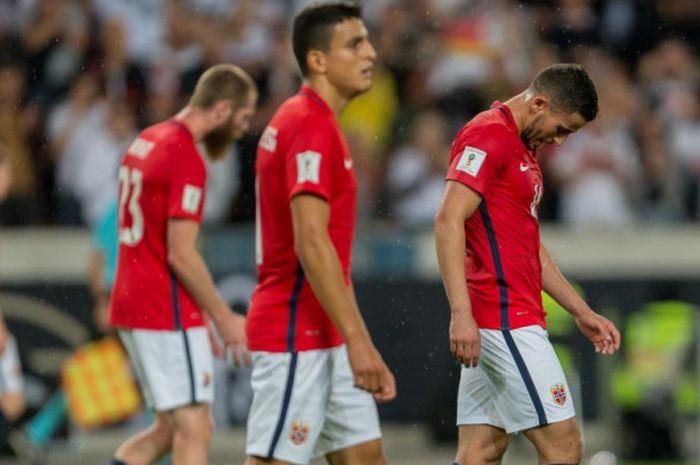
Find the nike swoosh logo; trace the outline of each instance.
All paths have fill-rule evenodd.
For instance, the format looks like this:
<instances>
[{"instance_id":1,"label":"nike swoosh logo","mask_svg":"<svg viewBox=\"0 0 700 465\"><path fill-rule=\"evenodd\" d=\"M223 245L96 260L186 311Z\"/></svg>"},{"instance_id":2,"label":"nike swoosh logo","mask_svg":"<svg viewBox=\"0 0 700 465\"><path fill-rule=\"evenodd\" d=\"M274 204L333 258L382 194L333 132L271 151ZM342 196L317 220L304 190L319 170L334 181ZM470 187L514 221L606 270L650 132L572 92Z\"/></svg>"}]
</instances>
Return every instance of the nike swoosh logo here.
<instances>
[{"instance_id":1,"label":"nike swoosh logo","mask_svg":"<svg viewBox=\"0 0 700 465\"><path fill-rule=\"evenodd\" d=\"M351 159L346 159L348 158L344 159L344 166L346 170L350 170L353 166L353 160Z\"/></svg>"},{"instance_id":2,"label":"nike swoosh logo","mask_svg":"<svg viewBox=\"0 0 700 465\"><path fill-rule=\"evenodd\" d=\"M523 163L521 163L519 167L521 172L524 172L528 170L529 168L529 166Z\"/></svg>"}]
</instances>

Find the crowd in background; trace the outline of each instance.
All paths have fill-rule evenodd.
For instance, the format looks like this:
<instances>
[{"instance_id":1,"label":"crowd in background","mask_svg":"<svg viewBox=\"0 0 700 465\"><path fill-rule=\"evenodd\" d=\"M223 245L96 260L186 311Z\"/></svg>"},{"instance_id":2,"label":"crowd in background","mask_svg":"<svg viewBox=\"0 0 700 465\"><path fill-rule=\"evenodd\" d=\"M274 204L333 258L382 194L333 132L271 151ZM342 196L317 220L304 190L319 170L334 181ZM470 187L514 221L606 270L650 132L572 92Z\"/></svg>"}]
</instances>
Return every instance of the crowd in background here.
<instances>
[{"instance_id":1,"label":"crowd in background","mask_svg":"<svg viewBox=\"0 0 700 465\"><path fill-rule=\"evenodd\" d=\"M341 116L360 182L359 214L362 221L384 222L410 228L429 228L441 196L452 137L466 121L496 100L521 92L539 68L562 60L582 63L595 81L600 97L600 118L571 137L563 146L540 150L546 192L539 219L575 227L698 221L700 210L700 0L365 0L366 22L378 54L372 90L354 101ZM117 169L121 155L139 129L172 116L185 102L202 70L216 62L233 62L247 70L256 81L262 93L253 131L209 176L205 221L213 225L252 221L254 213L254 163L257 138L280 102L297 91L300 82L290 45L290 19L308 0L0 0L0 151L9 159L14 172L10 198L0 206L0 224L12 226L41 225L92 225L117 198Z\"/></svg>"}]
</instances>

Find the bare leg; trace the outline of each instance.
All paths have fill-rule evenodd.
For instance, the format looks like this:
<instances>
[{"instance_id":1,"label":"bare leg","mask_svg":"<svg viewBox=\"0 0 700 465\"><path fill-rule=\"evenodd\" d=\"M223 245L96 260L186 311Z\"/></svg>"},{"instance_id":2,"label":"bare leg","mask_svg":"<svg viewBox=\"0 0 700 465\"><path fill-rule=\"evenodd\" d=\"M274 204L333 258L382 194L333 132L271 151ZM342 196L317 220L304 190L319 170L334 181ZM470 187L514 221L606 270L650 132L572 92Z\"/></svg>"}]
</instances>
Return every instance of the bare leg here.
<instances>
[{"instance_id":1,"label":"bare leg","mask_svg":"<svg viewBox=\"0 0 700 465\"><path fill-rule=\"evenodd\" d=\"M538 454L540 465L567 464L574 465L580 462L582 455L582 446L580 433L575 417L570 419L555 423L542 427L533 428L524 432L524 434L534 445Z\"/></svg>"},{"instance_id":2,"label":"bare leg","mask_svg":"<svg viewBox=\"0 0 700 465\"><path fill-rule=\"evenodd\" d=\"M478 425L459 425L458 448L456 458L456 462L460 465L499 465L507 448L509 438L505 430L489 425L482 424Z\"/></svg>"},{"instance_id":3,"label":"bare leg","mask_svg":"<svg viewBox=\"0 0 700 465\"><path fill-rule=\"evenodd\" d=\"M385 465L386 461L383 452L381 438L373 440L330 453L326 455L327 462L331 465Z\"/></svg>"},{"instance_id":4,"label":"bare leg","mask_svg":"<svg viewBox=\"0 0 700 465\"><path fill-rule=\"evenodd\" d=\"M159 412L155 416L155 420L153 424L145 430L133 436L123 443L117 450L115 454L115 458L129 465L149 465L155 462L171 448L173 439L173 428L172 421L169 413Z\"/></svg>"},{"instance_id":5,"label":"bare leg","mask_svg":"<svg viewBox=\"0 0 700 465\"><path fill-rule=\"evenodd\" d=\"M174 410L172 414L174 427L172 465L206 465L207 463L209 445L213 431L213 424L209 404L196 404Z\"/></svg>"}]
</instances>

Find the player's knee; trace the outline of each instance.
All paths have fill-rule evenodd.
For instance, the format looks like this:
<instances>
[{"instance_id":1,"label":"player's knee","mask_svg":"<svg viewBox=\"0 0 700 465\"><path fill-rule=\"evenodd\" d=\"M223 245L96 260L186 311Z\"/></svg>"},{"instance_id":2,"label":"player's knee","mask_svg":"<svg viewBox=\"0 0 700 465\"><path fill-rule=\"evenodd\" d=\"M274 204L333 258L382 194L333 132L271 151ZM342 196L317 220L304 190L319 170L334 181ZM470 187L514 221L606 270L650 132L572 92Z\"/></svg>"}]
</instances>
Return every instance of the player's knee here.
<instances>
[{"instance_id":1,"label":"player's knee","mask_svg":"<svg viewBox=\"0 0 700 465\"><path fill-rule=\"evenodd\" d=\"M176 429L176 434L177 434L187 441L204 442L208 443L213 435L214 427L212 420L209 416L196 415L188 419L189 421L178 422Z\"/></svg>"},{"instance_id":2,"label":"player's knee","mask_svg":"<svg viewBox=\"0 0 700 465\"><path fill-rule=\"evenodd\" d=\"M580 435L577 430L557 441L556 446L551 448L541 455L541 462L550 465L575 465L579 464L582 458L583 448Z\"/></svg>"},{"instance_id":3,"label":"player's knee","mask_svg":"<svg viewBox=\"0 0 700 465\"><path fill-rule=\"evenodd\" d=\"M359 457L357 464L380 465L386 465L386 461L381 444L378 440L377 442L364 449L361 457ZM349 465L355 465L354 463Z\"/></svg>"},{"instance_id":4,"label":"player's knee","mask_svg":"<svg viewBox=\"0 0 700 465\"><path fill-rule=\"evenodd\" d=\"M456 465L487 465L500 464L508 444L507 438L504 440L495 440L488 445L476 446L472 443L469 448L458 448Z\"/></svg>"}]
</instances>

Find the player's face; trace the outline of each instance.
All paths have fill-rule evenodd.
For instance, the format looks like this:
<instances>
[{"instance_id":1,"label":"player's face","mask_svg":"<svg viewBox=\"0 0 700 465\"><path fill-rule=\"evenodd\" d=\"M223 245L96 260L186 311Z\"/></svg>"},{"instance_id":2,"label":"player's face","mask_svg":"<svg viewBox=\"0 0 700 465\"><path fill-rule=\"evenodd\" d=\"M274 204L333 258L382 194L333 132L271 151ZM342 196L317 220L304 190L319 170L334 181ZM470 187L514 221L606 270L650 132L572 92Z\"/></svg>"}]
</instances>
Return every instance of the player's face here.
<instances>
[{"instance_id":1,"label":"player's face","mask_svg":"<svg viewBox=\"0 0 700 465\"><path fill-rule=\"evenodd\" d=\"M335 25L333 29L333 34L328 52L323 54L326 61L327 79L343 94L351 98L366 91L371 87L373 70L376 59L376 52L369 40L368 32L361 20L357 19L349 19Z\"/></svg>"},{"instance_id":2,"label":"player's face","mask_svg":"<svg viewBox=\"0 0 700 465\"><path fill-rule=\"evenodd\" d=\"M244 105L237 108L233 108L228 117L217 127L211 131L203 138L203 142L207 150L208 156L213 160L217 160L224 157L228 152L232 144L243 136L250 126L250 120L255 110L257 97L251 93L248 97Z\"/></svg>"},{"instance_id":3,"label":"player's face","mask_svg":"<svg viewBox=\"0 0 700 465\"><path fill-rule=\"evenodd\" d=\"M559 145L563 143L569 135L583 127L587 122L579 113L566 113L552 109L547 101L541 108L535 110L528 123L527 122L521 133L521 139L528 149L532 150L547 144L554 144Z\"/></svg>"}]
</instances>

